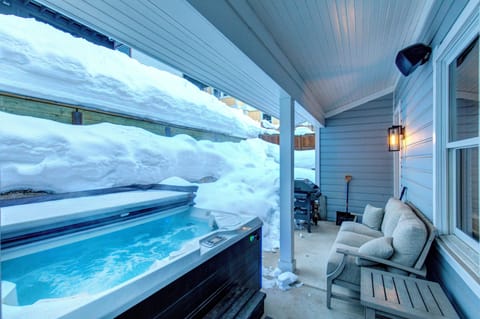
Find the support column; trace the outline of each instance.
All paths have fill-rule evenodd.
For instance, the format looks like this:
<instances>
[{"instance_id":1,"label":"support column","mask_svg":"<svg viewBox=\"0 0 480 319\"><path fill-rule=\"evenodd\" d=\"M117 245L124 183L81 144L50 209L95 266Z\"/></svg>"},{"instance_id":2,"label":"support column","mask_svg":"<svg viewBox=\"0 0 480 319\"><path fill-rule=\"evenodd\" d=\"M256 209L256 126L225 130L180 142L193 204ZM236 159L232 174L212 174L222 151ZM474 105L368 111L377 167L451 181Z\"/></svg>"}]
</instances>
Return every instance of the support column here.
<instances>
[{"instance_id":1,"label":"support column","mask_svg":"<svg viewBox=\"0 0 480 319\"><path fill-rule=\"evenodd\" d=\"M294 222L293 218L294 166L294 100L287 94L282 92L280 99L280 259L277 267L284 272L287 271L293 272L296 268L294 256Z\"/></svg>"},{"instance_id":2,"label":"support column","mask_svg":"<svg viewBox=\"0 0 480 319\"><path fill-rule=\"evenodd\" d=\"M322 129L318 126L315 126L315 184L319 186L320 186L320 146L321 148L320 141L320 129Z\"/></svg>"}]
</instances>

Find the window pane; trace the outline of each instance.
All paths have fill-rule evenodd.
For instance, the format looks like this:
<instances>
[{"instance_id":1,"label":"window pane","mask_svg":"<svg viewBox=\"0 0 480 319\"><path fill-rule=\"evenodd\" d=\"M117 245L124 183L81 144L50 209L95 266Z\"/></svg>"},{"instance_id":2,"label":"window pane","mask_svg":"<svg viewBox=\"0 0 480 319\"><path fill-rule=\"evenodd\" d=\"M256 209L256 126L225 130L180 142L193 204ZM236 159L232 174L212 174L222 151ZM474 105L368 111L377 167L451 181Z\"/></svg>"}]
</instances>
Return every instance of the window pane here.
<instances>
[{"instance_id":1,"label":"window pane","mask_svg":"<svg viewBox=\"0 0 480 319\"><path fill-rule=\"evenodd\" d=\"M478 151L478 147L473 148L451 150L455 152L456 160L455 158L456 184L456 227L477 242L479 242L479 209L478 205L479 189L479 173L478 169L479 165Z\"/></svg>"},{"instance_id":2,"label":"window pane","mask_svg":"<svg viewBox=\"0 0 480 319\"><path fill-rule=\"evenodd\" d=\"M449 141L451 142L478 136L479 132L479 62L479 41L477 37L455 60L450 66L450 83L449 130Z\"/></svg>"}]
</instances>

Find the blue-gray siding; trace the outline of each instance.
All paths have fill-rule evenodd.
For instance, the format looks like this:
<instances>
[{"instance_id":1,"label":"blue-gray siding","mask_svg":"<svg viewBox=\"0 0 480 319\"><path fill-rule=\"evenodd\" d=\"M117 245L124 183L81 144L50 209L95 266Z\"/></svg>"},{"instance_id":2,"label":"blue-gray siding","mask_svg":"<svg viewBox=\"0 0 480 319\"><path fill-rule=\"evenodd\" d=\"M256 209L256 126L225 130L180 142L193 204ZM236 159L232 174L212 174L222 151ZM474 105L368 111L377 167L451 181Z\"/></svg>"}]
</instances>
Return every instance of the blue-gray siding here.
<instances>
[{"instance_id":1,"label":"blue-gray siding","mask_svg":"<svg viewBox=\"0 0 480 319\"><path fill-rule=\"evenodd\" d=\"M408 188L406 198L417 206L430 220L433 216L433 96L433 69L432 60L420 67L408 77L402 77L395 91L395 105L401 102L401 117L406 129L406 147L402 155L401 184ZM455 305L461 316L465 318L473 318L478 316L478 299L448 261L434 248L429 257L428 263L430 278L440 282ZM423 42L428 43L434 48L441 43L467 2L466 0L446 0L435 2L434 7L427 23L427 28L424 35Z\"/></svg>"},{"instance_id":2,"label":"blue-gray siding","mask_svg":"<svg viewBox=\"0 0 480 319\"><path fill-rule=\"evenodd\" d=\"M419 69L408 78L411 81L403 81L397 90L395 105L401 102L401 111L402 123L405 127L405 146L402 151L401 164L401 185L407 187L405 198L412 202L431 220L433 215L432 208L433 199L432 195L433 189L432 183L433 177L432 153L433 149L432 139L433 133L433 98L432 94L433 84L433 70L430 61L428 64Z\"/></svg>"},{"instance_id":3,"label":"blue-gray siding","mask_svg":"<svg viewBox=\"0 0 480 319\"><path fill-rule=\"evenodd\" d=\"M387 128L392 125L392 110L393 96L391 94L367 103L353 109L327 119L325 128L320 130L320 187L322 192L327 198L327 219L335 220L337 211L345 211L346 188L345 175L353 175L350 183L349 202L349 211L356 212L363 212L365 205L369 203L378 207L383 207L388 199L393 193L393 174L392 153L388 152L387 141Z\"/></svg>"},{"instance_id":4,"label":"blue-gray siding","mask_svg":"<svg viewBox=\"0 0 480 319\"><path fill-rule=\"evenodd\" d=\"M462 278L452 267L439 252L437 247L434 247L431 252L427 261L427 268L429 271L429 279L435 281L440 282L447 295L454 305L457 311L462 318L478 318L480 309L479 300Z\"/></svg>"}]
</instances>

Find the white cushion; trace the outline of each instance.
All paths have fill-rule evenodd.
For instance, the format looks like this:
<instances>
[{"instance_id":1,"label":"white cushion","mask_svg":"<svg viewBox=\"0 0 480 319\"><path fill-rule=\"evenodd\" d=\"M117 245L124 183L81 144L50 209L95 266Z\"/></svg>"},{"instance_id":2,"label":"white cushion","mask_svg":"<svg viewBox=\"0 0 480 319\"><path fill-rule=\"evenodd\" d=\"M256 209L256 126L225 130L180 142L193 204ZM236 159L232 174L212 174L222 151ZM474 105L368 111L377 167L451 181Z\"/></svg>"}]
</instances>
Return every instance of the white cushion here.
<instances>
[{"instance_id":1,"label":"white cushion","mask_svg":"<svg viewBox=\"0 0 480 319\"><path fill-rule=\"evenodd\" d=\"M346 231L355 232L355 233L369 236L373 238L383 237L384 235L381 231L377 230L375 230L363 224L357 223L358 222L347 221L343 221L340 227L339 233L343 231Z\"/></svg>"},{"instance_id":2,"label":"white cushion","mask_svg":"<svg viewBox=\"0 0 480 319\"><path fill-rule=\"evenodd\" d=\"M384 213L384 209L375 207L369 204L367 204L364 211L362 218L362 224L363 224L373 229L378 230L379 230L382 224Z\"/></svg>"},{"instance_id":3,"label":"white cushion","mask_svg":"<svg viewBox=\"0 0 480 319\"><path fill-rule=\"evenodd\" d=\"M382 223L381 230L384 234L384 236L391 237L396 226L402 214L406 212L411 212L410 207L401 201L392 197L388 201L385 207L385 211L384 216Z\"/></svg>"},{"instance_id":4,"label":"white cushion","mask_svg":"<svg viewBox=\"0 0 480 319\"><path fill-rule=\"evenodd\" d=\"M370 236L364 234L348 231L340 231L335 239L335 243L339 243L350 246L358 248L367 242L378 237Z\"/></svg>"},{"instance_id":5,"label":"white cushion","mask_svg":"<svg viewBox=\"0 0 480 319\"><path fill-rule=\"evenodd\" d=\"M412 212L402 215L393 233L393 240L392 245L394 248L394 253L391 258L392 261L411 267L415 264L426 242L427 236L427 231L424 223ZM390 271L395 271L391 269Z\"/></svg>"},{"instance_id":6,"label":"white cushion","mask_svg":"<svg viewBox=\"0 0 480 319\"><path fill-rule=\"evenodd\" d=\"M358 250L359 253L370 256L379 258L386 259L390 258L394 252L392 245L393 237L381 237L369 241L363 244ZM374 265L377 263L363 259L357 257L355 261L357 265L362 266L369 266Z\"/></svg>"}]
</instances>

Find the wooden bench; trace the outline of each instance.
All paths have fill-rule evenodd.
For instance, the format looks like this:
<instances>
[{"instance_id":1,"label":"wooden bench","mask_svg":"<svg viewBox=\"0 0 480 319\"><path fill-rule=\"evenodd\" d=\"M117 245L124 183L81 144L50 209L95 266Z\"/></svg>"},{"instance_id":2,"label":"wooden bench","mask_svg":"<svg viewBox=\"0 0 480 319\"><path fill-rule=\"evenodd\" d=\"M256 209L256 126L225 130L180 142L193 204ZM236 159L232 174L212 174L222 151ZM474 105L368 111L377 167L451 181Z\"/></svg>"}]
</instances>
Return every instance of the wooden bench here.
<instances>
[{"instance_id":1,"label":"wooden bench","mask_svg":"<svg viewBox=\"0 0 480 319\"><path fill-rule=\"evenodd\" d=\"M362 267L361 272L361 286L360 297L362 305L366 306L365 313L365 319L373 319L378 314L394 318L459 318L453 307L447 297L438 283L411 277L396 274L375 269Z\"/></svg>"},{"instance_id":2,"label":"wooden bench","mask_svg":"<svg viewBox=\"0 0 480 319\"><path fill-rule=\"evenodd\" d=\"M403 214L406 210L410 210L425 227L427 232L426 238L415 262L411 265L407 265L405 260L401 263L397 258L396 260L381 258L371 255L363 254L358 252L359 248L366 242L362 240L355 244L356 238L366 237L371 230L368 226L361 224L357 230L355 226L348 229L343 229L347 227L342 226L334 243L334 247L328 259L326 277L327 284L326 295L326 307L330 308L332 297L348 300L353 299L345 294L334 294L332 290L333 285L341 286L355 292L355 297L360 290L360 266L355 262L357 257L369 261L382 267L387 267L406 272L407 275L414 275L420 277L426 277L426 269L425 262L436 235L436 230L432 223L410 202L404 204L395 198L390 198L385 208L390 216L389 220L396 220L392 216ZM404 230L409 228L411 233L413 229L410 224L410 218L406 218L403 222L399 216L395 229L399 228ZM381 228L384 237L394 237L391 228L389 233L384 233L385 228ZM409 237L405 235L405 231L399 231L398 238L405 237L409 241ZM407 245L403 245L401 254L407 253ZM345 237L351 237L352 239L344 243ZM385 222L387 214L383 221ZM354 236L358 234L363 236ZM340 259L338 254L341 254Z\"/></svg>"}]
</instances>

